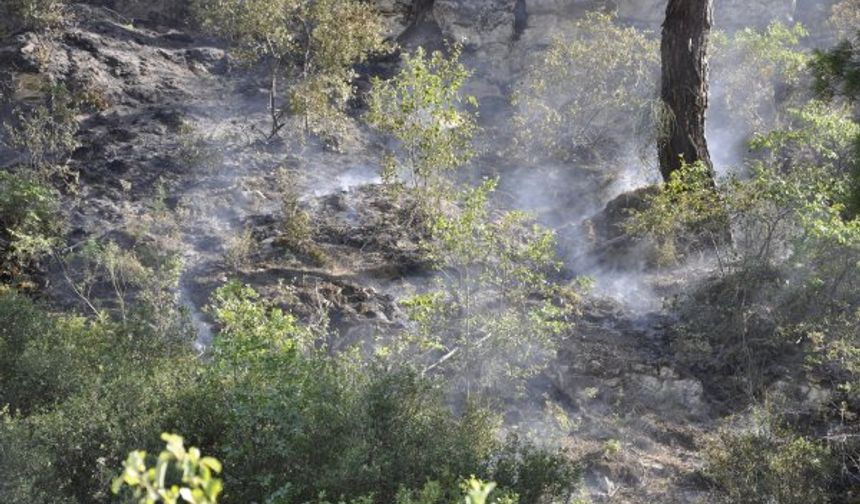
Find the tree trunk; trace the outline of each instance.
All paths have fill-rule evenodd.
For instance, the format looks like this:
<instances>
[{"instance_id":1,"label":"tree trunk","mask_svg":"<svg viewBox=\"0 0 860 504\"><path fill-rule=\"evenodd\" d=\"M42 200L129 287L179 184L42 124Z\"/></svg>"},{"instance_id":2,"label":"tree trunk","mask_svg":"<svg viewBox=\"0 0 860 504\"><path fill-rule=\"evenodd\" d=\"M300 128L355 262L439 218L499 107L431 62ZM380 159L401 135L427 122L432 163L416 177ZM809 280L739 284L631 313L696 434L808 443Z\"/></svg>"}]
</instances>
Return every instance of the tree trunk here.
<instances>
[{"instance_id":1,"label":"tree trunk","mask_svg":"<svg viewBox=\"0 0 860 504\"><path fill-rule=\"evenodd\" d=\"M705 135L705 116L708 103L708 74L707 51L713 16L713 0L669 0L662 35L661 53L662 59L662 79L661 96L669 114L668 129L658 142L658 149L661 173L665 181L685 162L689 164L702 162L713 172Z\"/></svg>"}]
</instances>

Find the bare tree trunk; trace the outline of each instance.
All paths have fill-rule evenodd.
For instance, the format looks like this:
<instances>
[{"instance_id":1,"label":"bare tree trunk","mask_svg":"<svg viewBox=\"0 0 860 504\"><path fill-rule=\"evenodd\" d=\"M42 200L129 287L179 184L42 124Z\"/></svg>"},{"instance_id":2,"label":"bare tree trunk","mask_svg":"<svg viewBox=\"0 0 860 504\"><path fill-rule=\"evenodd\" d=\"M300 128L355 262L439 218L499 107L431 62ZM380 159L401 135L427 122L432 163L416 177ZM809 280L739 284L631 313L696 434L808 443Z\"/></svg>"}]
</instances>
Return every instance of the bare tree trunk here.
<instances>
[{"instance_id":1,"label":"bare tree trunk","mask_svg":"<svg viewBox=\"0 0 860 504\"><path fill-rule=\"evenodd\" d=\"M708 104L708 74L707 51L713 16L713 0L669 0L662 35L661 53L662 59L662 82L661 97L670 115L669 130L657 141L661 173L665 181L671 174L681 167L682 161L690 164L702 161L712 172L712 166L705 136L705 116Z\"/></svg>"},{"instance_id":2,"label":"bare tree trunk","mask_svg":"<svg viewBox=\"0 0 860 504\"><path fill-rule=\"evenodd\" d=\"M270 73L269 110L271 121L271 128L266 140L271 141L277 137L279 133L287 124L283 121L286 111L286 107L278 107L278 77L280 70L280 63L276 60L271 63Z\"/></svg>"}]
</instances>

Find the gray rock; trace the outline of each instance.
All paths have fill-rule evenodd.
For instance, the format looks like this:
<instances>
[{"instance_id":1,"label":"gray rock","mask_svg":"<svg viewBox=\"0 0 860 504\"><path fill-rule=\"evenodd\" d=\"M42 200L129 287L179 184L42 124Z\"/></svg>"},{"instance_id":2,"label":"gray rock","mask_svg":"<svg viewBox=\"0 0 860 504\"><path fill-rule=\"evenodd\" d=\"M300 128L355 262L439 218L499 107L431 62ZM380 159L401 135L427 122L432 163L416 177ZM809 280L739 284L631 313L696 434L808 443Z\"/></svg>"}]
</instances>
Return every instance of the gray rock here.
<instances>
[{"instance_id":1,"label":"gray rock","mask_svg":"<svg viewBox=\"0 0 860 504\"><path fill-rule=\"evenodd\" d=\"M393 39L399 37L406 29L412 20L412 16L414 12L414 6L415 2L412 0L375 0L373 2L384 18L386 26L386 36Z\"/></svg>"},{"instance_id":2,"label":"gray rock","mask_svg":"<svg viewBox=\"0 0 860 504\"><path fill-rule=\"evenodd\" d=\"M659 371L657 376L649 374L630 374L625 377L625 394L630 400L648 407L649 409L660 411L665 415L677 415L682 418L696 418L704 416L707 412L707 406L703 398L703 387L701 381L690 378L680 378L671 368L663 367Z\"/></svg>"},{"instance_id":3,"label":"gray rock","mask_svg":"<svg viewBox=\"0 0 860 504\"><path fill-rule=\"evenodd\" d=\"M456 0L436 0L433 5L433 16L446 37L459 41L469 47L478 47L499 43L506 44L512 41L514 34L514 16L515 0L474 0L470 1Z\"/></svg>"}]
</instances>

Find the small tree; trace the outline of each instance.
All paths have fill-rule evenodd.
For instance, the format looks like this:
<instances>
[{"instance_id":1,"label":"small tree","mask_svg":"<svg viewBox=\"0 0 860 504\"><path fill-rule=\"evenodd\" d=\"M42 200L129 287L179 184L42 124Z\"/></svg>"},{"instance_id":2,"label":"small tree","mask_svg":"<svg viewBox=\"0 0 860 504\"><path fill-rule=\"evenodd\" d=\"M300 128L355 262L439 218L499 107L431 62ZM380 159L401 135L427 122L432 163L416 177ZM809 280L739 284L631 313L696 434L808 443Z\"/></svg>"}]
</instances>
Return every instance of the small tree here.
<instances>
[{"instance_id":1,"label":"small tree","mask_svg":"<svg viewBox=\"0 0 860 504\"><path fill-rule=\"evenodd\" d=\"M639 118L645 127L640 130L642 144L651 137L656 111L656 81L659 63L658 45L652 34L616 23L612 15L593 11L574 23L572 28L553 38L542 58L537 58L515 89L513 100L517 112L514 118L516 148L544 158L549 157L566 161L612 155L605 147L623 136L629 137L630 131L620 131L617 124L630 124L630 117Z\"/></svg>"},{"instance_id":2,"label":"small tree","mask_svg":"<svg viewBox=\"0 0 860 504\"><path fill-rule=\"evenodd\" d=\"M51 187L24 175L10 172L0 171L0 277L15 273L48 253L58 244L64 222L59 216L59 204L57 192Z\"/></svg>"},{"instance_id":3,"label":"small tree","mask_svg":"<svg viewBox=\"0 0 860 504\"><path fill-rule=\"evenodd\" d=\"M421 47L412 55L404 54L402 70L392 79L385 81L375 78L369 100L368 122L383 132L390 134L399 142L398 152L388 155L383 164L383 178L390 182L398 180L400 172L406 172L412 187L428 190L438 188L442 180L441 174L461 166L471 160L475 153L472 147L472 140L477 129L475 109L478 105L473 97L461 95L461 89L470 74L460 62L461 46L451 46L448 57L436 50L428 56Z\"/></svg>"},{"instance_id":4,"label":"small tree","mask_svg":"<svg viewBox=\"0 0 860 504\"><path fill-rule=\"evenodd\" d=\"M843 96L854 102L860 95L860 62L858 62L858 54L860 54L860 32L853 37L845 39L831 49L825 51L817 50L811 64L812 71L815 77L815 89L820 96L827 98L832 98L836 96Z\"/></svg>"},{"instance_id":5,"label":"small tree","mask_svg":"<svg viewBox=\"0 0 860 504\"><path fill-rule=\"evenodd\" d=\"M816 51L812 59L811 66L815 79L815 90L820 97L831 100L841 96L853 105L860 96L860 35L859 31L853 39L849 38L842 41L835 47L827 51ZM853 140L853 155L845 157L846 161L851 164L852 177L849 210L852 216L860 216L860 133Z\"/></svg>"},{"instance_id":6,"label":"small tree","mask_svg":"<svg viewBox=\"0 0 860 504\"><path fill-rule=\"evenodd\" d=\"M478 187L464 190L459 196L456 210L436 216L430 227L433 239L426 244L428 256L433 259L440 273L435 289L408 299L404 304L415 325L411 334L406 334L397 342L408 345L407 355L416 350L425 373L443 374L467 394L507 390L518 391L526 379L541 371L554 355L558 341L570 327L570 319L578 300L576 293L550 280L550 275L559 270L561 264L555 254L555 237L553 233L534 224L521 211L493 215L487 199L496 186L496 180L488 180Z\"/></svg>"},{"instance_id":7,"label":"small tree","mask_svg":"<svg viewBox=\"0 0 860 504\"><path fill-rule=\"evenodd\" d=\"M364 62L373 53L384 50L382 19L368 3L358 0L194 0L194 9L205 28L226 38L234 44L236 57L248 64L266 63L269 68L269 112L272 124L266 138L272 139L286 126L285 117L291 111L302 115L305 132L332 135L343 133L346 107L354 92L355 65ZM293 82L285 104L281 101L281 78Z\"/></svg>"},{"instance_id":8,"label":"small tree","mask_svg":"<svg viewBox=\"0 0 860 504\"><path fill-rule=\"evenodd\" d=\"M720 32L716 33L713 39L712 66L712 101L729 113L729 127L735 130L740 126L745 126L749 131L758 132L784 124L786 106L808 98L805 93L788 93L799 88L809 59L808 52L803 49L802 42L809 32L800 24L789 26L775 21L763 30L747 28L730 35Z\"/></svg>"}]
</instances>

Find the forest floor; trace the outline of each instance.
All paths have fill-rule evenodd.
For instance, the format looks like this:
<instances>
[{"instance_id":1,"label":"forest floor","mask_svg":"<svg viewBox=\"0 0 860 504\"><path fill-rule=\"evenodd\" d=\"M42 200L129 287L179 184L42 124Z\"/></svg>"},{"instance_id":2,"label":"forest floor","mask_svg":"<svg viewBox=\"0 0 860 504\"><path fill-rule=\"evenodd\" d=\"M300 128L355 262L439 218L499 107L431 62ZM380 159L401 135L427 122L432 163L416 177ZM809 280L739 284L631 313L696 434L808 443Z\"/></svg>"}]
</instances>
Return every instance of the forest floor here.
<instances>
[{"instance_id":1,"label":"forest floor","mask_svg":"<svg viewBox=\"0 0 860 504\"><path fill-rule=\"evenodd\" d=\"M231 64L222 47L212 41L174 31L163 32L129 26L105 10L86 8L77 27L50 39L24 34L0 49L0 57L21 102L34 97L46 77L96 88L106 102L105 110L82 117L80 145L70 164L80 175L80 184L65 196L70 245L89 238L125 242L136 229L154 241L169 239L185 259L178 298L189 307L203 345L211 336L204 308L211 292L229 278L237 278L284 305L308 323L325 323L318 315L324 312L334 333L333 348L366 340L381 331L395 330L406 322L396 300L429 280L418 253L418 237L396 217L400 209L386 198L377 176L379 146L372 134L356 129L354 142L335 153L311 142L300 148L261 145L258 126L265 124L265 91ZM536 434L547 443L559 443L584 462L586 489L593 502L636 503L704 502L708 493L699 474L701 443L717 419L701 382L675 366L667 349L667 328L674 322L660 301L672 296L690 272L646 274L637 268L590 269L574 261L567 265L577 273L595 274L596 290L584 303L582 314L548 370L530 385L528 399L510 408L507 428ZM318 254L289 249L280 220L284 191L293 193L310 217L311 240ZM546 215L571 242L580 238L579 224L601 207L589 199L590 184L583 184L565 207L553 203L552 216ZM76 304L59 271L51 272L46 293L61 305ZM171 208L171 222L148 222L153 207ZM279 177L277 168L289 168L292 178ZM581 251L565 250L573 258Z\"/></svg>"}]
</instances>

